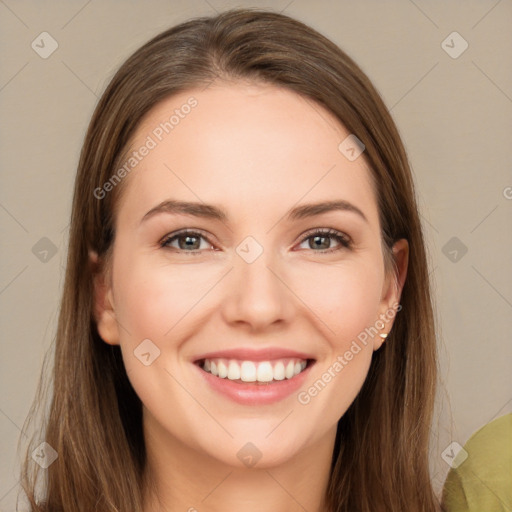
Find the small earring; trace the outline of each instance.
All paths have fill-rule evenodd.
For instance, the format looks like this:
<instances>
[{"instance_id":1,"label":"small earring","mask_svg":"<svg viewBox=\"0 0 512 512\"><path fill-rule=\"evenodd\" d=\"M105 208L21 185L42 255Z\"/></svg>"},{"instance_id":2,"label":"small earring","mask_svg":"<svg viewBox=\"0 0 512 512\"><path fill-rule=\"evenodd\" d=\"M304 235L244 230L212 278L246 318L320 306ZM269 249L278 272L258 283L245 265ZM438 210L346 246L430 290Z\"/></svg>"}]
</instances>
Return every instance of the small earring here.
<instances>
[{"instance_id":1,"label":"small earring","mask_svg":"<svg viewBox=\"0 0 512 512\"><path fill-rule=\"evenodd\" d=\"M388 335L387 333L380 333L379 336L385 341Z\"/></svg>"}]
</instances>

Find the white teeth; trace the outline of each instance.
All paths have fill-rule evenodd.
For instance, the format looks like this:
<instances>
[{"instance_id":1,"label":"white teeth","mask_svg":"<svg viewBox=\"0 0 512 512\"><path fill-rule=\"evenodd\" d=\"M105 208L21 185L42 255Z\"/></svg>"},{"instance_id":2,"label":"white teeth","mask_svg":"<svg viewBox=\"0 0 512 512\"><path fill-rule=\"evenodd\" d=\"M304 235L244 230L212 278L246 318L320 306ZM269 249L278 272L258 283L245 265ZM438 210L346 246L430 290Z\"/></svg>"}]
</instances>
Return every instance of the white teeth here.
<instances>
[{"instance_id":1,"label":"white teeth","mask_svg":"<svg viewBox=\"0 0 512 512\"><path fill-rule=\"evenodd\" d=\"M245 382L253 382L257 380L256 365L252 362L248 361L244 361L241 366L241 371L240 369L241 376L241 380Z\"/></svg>"},{"instance_id":2,"label":"white teeth","mask_svg":"<svg viewBox=\"0 0 512 512\"><path fill-rule=\"evenodd\" d=\"M240 379L241 376L240 371L240 367L236 362L232 361L229 362L228 373L227 378L231 380L236 380ZM205 364L207 361L209 360L205 360ZM205 371L206 369L206 363L205 365Z\"/></svg>"},{"instance_id":3,"label":"white teeth","mask_svg":"<svg viewBox=\"0 0 512 512\"><path fill-rule=\"evenodd\" d=\"M285 372L285 377L288 379L292 378L294 374L294 363L295 362L291 361L287 364Z\"/></svg>"},{"instance_id":4,"label":"white teeth","mask_svg":"<svg viewBox=\"0 0 512 512\"><path fill-rule=\"evenodd\" d=\"M269 382L274 379L273 378L273 370L271 365L270 362L263 362L258 365L257 372L257 380L260 382Z\"/></svg>"},{"instance_id":5,"label":"white teeth","mask_svg":"<svg viewBox=\"0 0 512 512\"><path fill-rule=\"evenodd\" d=\"M273 375L274 380L284 380L285 376L285 371L284 364L280 361L274 366L274 370Z\"/></svg>"},{"instance_id":6,"label":"white teeth","mask_svg":"<svg viewBox=\"0 0 512 512\"><path fill-rule=\"evenodd\" d=\"M202 368L213 375L231 380L240 380L244 382L264 382L279 381L292 378L300 373L306 368L307 364L305 360L295 358L291 359L289 358L272 361L263 361L259 362L230 360L217 358L218 359L205 359Z\"/></svg>"},{"instance_id":7,"label":"white teeth","mask_svg":"<svg viewBox=\"0 0 512 512\"><path fill-rule=\"evenodd\" d=\"M221 361L219 361L217 367L218 372L218 376L221 378L223 378L227 377L228 371L227 366Z\"/></svg>"}]
</instances>

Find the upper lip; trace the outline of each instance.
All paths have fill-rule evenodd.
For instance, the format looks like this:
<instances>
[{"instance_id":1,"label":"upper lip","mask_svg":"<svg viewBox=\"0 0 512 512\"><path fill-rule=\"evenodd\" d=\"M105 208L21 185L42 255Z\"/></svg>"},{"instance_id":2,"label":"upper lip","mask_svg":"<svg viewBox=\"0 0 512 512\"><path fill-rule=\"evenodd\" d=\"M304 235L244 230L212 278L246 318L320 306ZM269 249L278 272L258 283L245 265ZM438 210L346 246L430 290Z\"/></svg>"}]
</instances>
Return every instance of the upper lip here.
<instances>
[{"instance_id":1,"label":"upper lip","mask_svg":"<svg viewBox=\"0 0 512 512\"><path fill-rule=\"evenodd\" d=\"M276 359L293 358L308 360L309 359L314 359L312 355L284 348L274 347L267 347L269 348L260 349L240 348L210 352L194 357L194 363L206 359L217 359L215 358L257 361L264 361Z\"/></svg>"}]
</instances>

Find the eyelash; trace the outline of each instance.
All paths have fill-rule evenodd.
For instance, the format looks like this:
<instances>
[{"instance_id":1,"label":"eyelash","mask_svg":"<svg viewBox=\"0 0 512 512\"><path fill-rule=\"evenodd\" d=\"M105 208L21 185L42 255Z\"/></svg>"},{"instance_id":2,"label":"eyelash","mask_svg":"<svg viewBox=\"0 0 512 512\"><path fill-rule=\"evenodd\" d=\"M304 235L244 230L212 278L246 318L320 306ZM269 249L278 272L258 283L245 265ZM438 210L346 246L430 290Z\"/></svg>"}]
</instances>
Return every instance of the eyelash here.
<instances>
[{"instance_id":1,"label":"eyelash","mask_svg":"<svg viewBox=\"0 0 512 512\"><path fill-rule=\"evenodd\" d=\"M332 229L316 229L307 233L306 233L300 244L316 236L329 236L336 240L340 245L340 247L322 250L312 251L322 254L335 252L344 249L352 249L352 243L351 239L342 233ZM166 236L160 243L161 248L173 249L177 252L182 252L193 255L197 255L201 254L202 250L186 251L180 249L170 248L167 244L183 236L192 236L202 238L212 245L208 238L199 231L185 230Z\"/></svg>"}]
</instances>

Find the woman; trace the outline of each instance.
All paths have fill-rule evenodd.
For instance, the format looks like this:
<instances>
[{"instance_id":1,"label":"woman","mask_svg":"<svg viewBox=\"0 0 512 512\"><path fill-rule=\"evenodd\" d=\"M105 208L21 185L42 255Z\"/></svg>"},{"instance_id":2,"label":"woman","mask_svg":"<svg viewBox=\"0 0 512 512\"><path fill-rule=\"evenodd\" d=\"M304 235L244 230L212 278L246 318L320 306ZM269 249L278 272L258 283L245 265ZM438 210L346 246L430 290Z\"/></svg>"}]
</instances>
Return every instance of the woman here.
<instances>
[{"instance_id":1,"label":"woman","mask_svg":"<svg viewBox=\"0 0 512 512\"><path fill-rule=\"evenodd\" d=\"M33 511L141 511L202 510L415 511L440 510L430 483L427 455L436 375L436 341L424 243L410 169L397 129L376 90L358 66L334 44L306 25L281 14L256 10L231 10L209 18L192 19L157 36L132 55L112 78L95 111L82 150L75 185L66 276L56 340L52 398L42 446L39 436L27 452L22 481ZM34 485L38 471L48 472L45 492L38 499ZM37 446L49 464L34 464L32 455Z\"/></svg>"}]
</instances>

